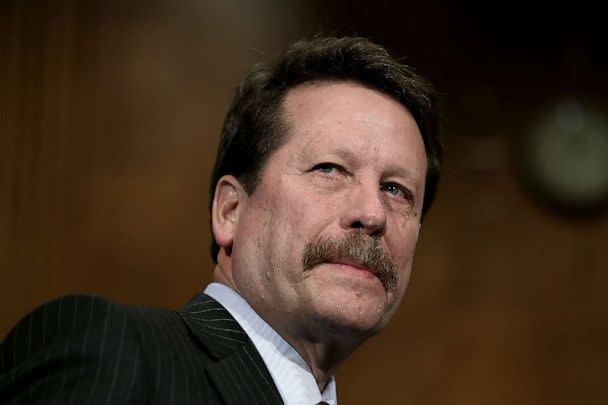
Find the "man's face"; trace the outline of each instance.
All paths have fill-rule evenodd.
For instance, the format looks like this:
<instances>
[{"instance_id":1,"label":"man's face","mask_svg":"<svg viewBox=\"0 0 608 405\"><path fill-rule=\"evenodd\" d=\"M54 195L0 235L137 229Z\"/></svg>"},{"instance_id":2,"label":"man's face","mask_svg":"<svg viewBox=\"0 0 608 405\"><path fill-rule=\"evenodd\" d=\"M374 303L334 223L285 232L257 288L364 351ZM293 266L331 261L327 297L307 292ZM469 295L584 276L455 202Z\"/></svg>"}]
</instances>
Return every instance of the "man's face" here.
<instances>
[{"instance_id":1,"label":"man's face","mask_svg":"<svg viewBox=\"0 0 608 405\"><path fill-rule=\"evenodd\" d=\"M291 90L284 101L284 114L291 127L286 143L274 152L268 161L259 184L253 193L242 202L232 248L232 274L237 290L263 318L281 333L313 339L349 333L371 335L380 330L393 315L406 290L419 231L427 164L424 146L419 130L411 114L398 102L386 95L350 82L336 82L304 85Z\"/></svg>"}]
</instances>

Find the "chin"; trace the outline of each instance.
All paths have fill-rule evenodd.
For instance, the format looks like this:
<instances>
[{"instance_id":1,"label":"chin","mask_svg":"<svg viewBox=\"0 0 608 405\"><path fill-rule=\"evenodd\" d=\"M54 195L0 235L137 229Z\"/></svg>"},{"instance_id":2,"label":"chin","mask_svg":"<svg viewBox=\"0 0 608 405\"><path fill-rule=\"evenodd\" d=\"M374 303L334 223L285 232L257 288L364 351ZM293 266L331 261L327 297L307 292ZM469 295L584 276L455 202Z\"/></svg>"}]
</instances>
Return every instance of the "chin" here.
<instances>
[{"instance_id":1,"label":"chin","mask_svg":"<svg viewBox=\"0 0 608 405\"><path fill-rule=\"evenodd\" d=\"M366 305L353 305L352 303L349 305L338 305L321 309L317 314L317 318L321 327L327 332L335 337L342 336L358 337L364 339L373 336L382 330L389 322L390 316L386 309L378 305L364 306Z\"/></svg>"}]
</instances>

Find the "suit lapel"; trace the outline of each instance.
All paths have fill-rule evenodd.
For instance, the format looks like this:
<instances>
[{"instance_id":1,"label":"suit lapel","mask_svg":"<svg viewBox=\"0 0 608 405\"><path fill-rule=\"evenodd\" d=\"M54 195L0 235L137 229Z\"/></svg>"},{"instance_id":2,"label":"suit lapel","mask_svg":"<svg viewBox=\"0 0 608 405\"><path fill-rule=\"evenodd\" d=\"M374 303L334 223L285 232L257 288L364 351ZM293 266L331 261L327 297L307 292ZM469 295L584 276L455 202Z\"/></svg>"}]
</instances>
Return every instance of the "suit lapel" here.
<instances>
[{"instance_id":1,"label":"suit lapel","mask_svg":"<svg viewBox=\"0 0 608 405\"><path fill-rule=\"evenodd\" d=\"M240 326L223 306L210 297L204 294L198 294L180 314L200 343L218 360L208 367L205 372L216 385L227 404L283 404L275 385L262 359L249 338Z\"/></svg>"}]
</instances>

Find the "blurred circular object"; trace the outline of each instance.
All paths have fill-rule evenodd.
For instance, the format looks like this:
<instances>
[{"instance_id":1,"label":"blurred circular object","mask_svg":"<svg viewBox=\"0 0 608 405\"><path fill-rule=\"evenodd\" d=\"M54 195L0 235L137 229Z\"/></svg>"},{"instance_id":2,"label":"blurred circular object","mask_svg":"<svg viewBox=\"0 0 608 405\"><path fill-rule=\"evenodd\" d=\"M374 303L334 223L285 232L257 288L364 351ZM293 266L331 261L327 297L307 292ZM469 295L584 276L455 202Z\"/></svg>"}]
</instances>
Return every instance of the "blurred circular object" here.
<instances>
[{"instance_id":1,"label":"blurred circular object","mask_svg":"<svg viewBox=\"0 0 608 405\"><path fill-rule=\"evenodd\" d=\"M593 215L604 211L608 205L608 118L599 108L574 98L567 98L556 103L541 114L532 129L521 137L520 149L518 155L525 183L532 192L546 203L568 213L578 215Z\"/></svg>"}]
</instances>

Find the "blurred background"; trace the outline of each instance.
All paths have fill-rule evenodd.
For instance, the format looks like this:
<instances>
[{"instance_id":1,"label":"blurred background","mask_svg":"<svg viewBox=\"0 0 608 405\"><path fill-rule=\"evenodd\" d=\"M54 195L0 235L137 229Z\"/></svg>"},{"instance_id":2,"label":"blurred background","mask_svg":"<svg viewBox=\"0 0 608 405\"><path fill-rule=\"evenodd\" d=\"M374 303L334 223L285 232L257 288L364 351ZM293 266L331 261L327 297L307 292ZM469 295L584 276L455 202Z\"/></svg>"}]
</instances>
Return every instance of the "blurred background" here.
<instances>
[{"instance_id":1,"label":"blurred background","mask_svg":"<svg viewBox=\"0 0 608 405\"><path fill-rule=\"evenodd\" d=\"M408 294L398 314L385 332L363 345L338 371L338 393L341 404L604 404L608 399L606 368L608 361L608 217L603 214L608 187L607 74L606 25L599 11L573 2L535 8L529 3L479 6L460 3L447 6L434 2L259 0L183 1L3 0L0 4L0 295L0 338L22 317L42 302L69 292L97 293L120 302L179 308L211 280L207 207L208 179L222 122L239 78L253 62L273 61L290 42L319 32L363 35L379 42L432 82L440 93L445 156L438 199L424 224Z\"/></svg>"}]
</instances>

